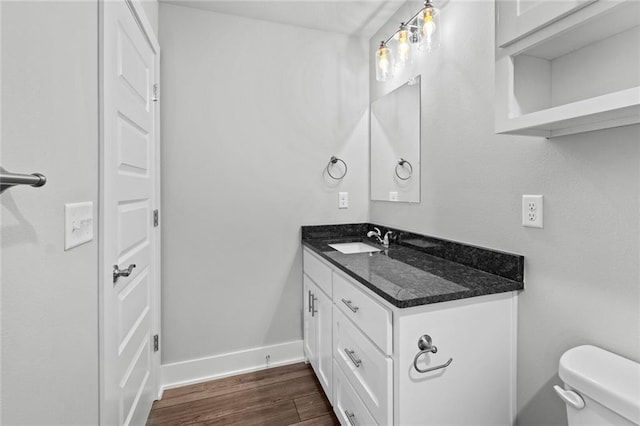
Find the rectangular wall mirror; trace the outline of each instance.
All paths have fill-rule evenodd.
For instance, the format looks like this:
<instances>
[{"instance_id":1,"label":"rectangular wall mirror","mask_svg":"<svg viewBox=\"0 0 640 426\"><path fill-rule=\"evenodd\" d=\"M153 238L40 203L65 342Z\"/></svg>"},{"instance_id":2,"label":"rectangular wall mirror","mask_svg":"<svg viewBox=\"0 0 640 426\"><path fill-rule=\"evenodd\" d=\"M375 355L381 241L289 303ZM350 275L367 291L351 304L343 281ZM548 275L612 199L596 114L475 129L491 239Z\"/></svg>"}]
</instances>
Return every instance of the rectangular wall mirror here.
<instances>
[{"instance_id":1,"label":"rectangular wall mirror","mask_svg":"<svg viewBox=\"0 0 640 426\"><path fill-rule=\"evenodd\" d=\"M421 102L420 95L421 91L420 76L417 76L393 91L374 101L371 105L371 121L370 170L371 200L384 201L420 203L420 156L421 134Z\"/></svg>"}]
</instances>

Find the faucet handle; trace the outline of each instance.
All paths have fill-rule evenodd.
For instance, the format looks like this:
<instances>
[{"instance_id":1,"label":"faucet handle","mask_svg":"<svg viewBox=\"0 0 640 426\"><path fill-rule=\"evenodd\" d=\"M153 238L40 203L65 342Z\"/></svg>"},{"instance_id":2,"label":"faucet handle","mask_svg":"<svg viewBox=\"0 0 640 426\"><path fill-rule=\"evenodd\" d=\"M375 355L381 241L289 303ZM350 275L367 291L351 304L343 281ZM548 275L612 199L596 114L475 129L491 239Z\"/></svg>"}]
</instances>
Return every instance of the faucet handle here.
<instances>
[{"instance_id":1,"label":"faucet handle","mask_svg":"<svg viewBox=\"0 0 640 426\"><path fill-rule=\"evenodd\" d=\"M389 237L394 233L391 231L387 231L384 236L383 241L383 245L386 247L390 246L389 245Z\"/></svg>"},{"instance_id":2,"label":"faucet handle","mask_svg":"<svg viewBox=\"0 0 640 426\"><path fill-rule=\"evenodd\" d=\"M374 226L374 230L378 233L377 234L382 237L382 234L379 228L375 227Z\"/></svg>"}]
</instances>

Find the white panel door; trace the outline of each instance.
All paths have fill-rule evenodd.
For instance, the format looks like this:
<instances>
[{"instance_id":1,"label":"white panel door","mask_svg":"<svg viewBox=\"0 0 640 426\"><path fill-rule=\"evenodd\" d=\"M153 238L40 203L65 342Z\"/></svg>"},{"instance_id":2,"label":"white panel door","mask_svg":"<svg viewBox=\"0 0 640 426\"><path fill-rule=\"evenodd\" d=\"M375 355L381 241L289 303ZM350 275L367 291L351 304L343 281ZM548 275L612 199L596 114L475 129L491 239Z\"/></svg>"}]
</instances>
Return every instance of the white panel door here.
<instances>
[{"instance_id":1,"label":"white panel door","mask_svg":"<svg viewBox=\"0 0 640 426\"><path fill-rule=\"evenodd\" d=\"M154 36L144 30L146 20L131 2L123 0L102 1L102 92L101 189L101 361L101 424L106 425L137 425L144 424L157 393L156 373L159 353L154 352L153 337L158 329L157 316L158 276L157 272L158 238L153 222L153 210L157 207L156 186L157 124L153 88L158 76L158 46ZM130 268L131 274L114 277L115 266L121 270Z\"/></svg>"}]
</instances>

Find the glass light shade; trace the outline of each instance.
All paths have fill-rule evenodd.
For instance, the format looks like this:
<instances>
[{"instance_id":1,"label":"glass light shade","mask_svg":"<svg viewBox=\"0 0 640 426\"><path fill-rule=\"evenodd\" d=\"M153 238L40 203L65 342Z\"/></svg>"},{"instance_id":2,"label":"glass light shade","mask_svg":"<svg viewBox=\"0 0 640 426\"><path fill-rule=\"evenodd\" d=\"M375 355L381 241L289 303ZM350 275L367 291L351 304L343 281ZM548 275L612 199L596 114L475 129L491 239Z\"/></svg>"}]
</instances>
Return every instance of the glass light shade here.
<instances>
[{"instance_id":1,"label":"glass light shade","mask_svg":"<svg viewBox=\"0 0 640 426\"><path fill-rule=\"evenodd\" d=\"M440 32L441 28L440 15L440 11L430 4L428 4L420 15L420 19L417 20L420 27L421 35L420 45L420 50L425 51L430 51L436 49L440 46Z\"/></svg>"},{"instance_id":2,"label":"glass light shade","mask_svg":"<svg viewBox=\"0 0 640 426\"><path fill-rule=\"evenodd\" d=\"M402 24L399 31L396 36L397 44L397 50L395 64L396 68L401 69L410 64L411 62L411 46L410 39L411 35L406 25Z\"/></svg>"},{"instance_id":3,"label":"glass light shade","mask_svg":"<svg viewBox=\"0 0 640 426\"><path fill-rule=\"evenodd\" d=\"M389 80L392 76L393 64L393 59L391 54L391 50L383 41L379 48L376 52L376 81L385 81Z\"/></svg>"}]
</instances>

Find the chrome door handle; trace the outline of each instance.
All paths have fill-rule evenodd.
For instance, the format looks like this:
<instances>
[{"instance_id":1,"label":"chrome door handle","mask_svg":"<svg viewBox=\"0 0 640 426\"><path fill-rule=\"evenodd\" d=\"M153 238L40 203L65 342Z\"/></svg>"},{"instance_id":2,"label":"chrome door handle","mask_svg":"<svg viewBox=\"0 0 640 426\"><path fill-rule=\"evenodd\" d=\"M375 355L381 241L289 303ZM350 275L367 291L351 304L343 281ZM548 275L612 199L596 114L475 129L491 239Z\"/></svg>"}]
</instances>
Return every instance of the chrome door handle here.
<instances>
[{"instance_id":1,"label":"chrome door handle","mask_svg":"<svg viewBox=\"0 0 640 426\"><path fill-rule=\"evenodd\" d=\"M312 295L310 290L308 290L308 312L311 312L312 310Z\"/></svg>"},{"instance_id":2,"label":"chrome door handle","mask_svg":"<svg viewBox=\"0 0 640 426\"><path fill-rule=\"evenodd\" d=\"M118 265L114 265L113 268L113 282L116 283L117 279L122 276L123 277L128 277L133 271L133 270L136 266L135 264L131 264L125 269L119 269Z\"/></svg>"},{"instance_id":3,"label":"chrome door handle","mask_svg":"<svg viewBox=\"0 0 640 426\"><path fill-rule=\"evenodd\" d=\"M344 412L347 418L350 425L352 426L356 426L355 423L354 418L355 420L355 415L354 413L350 413L348 410L344 410Z\"/></svg>"},{"instance_id":4,"label":"chrome door handle","mask_svg":"<svg viewBox=\"0 0 640 426\"><path fill-rule=\"evenodd\" d=\"M349 348L344 348L344 351L350 359L357 369L362 363L362 362L360 359L355 356L355 351L351 350L347 349Z\"/></svg>"},{"instance_id":5,"label":"chrome door handle","mask_svg":"<svg viewBox=\"0 0 640 426\"><path fill-rule=\"evenodd\" d=\"M342 301L352 312L357 313L357 312L359 309L359 307L353 306L351 300L347 300L343 298L342 297Z\"/></svg>"}]
</instances>

